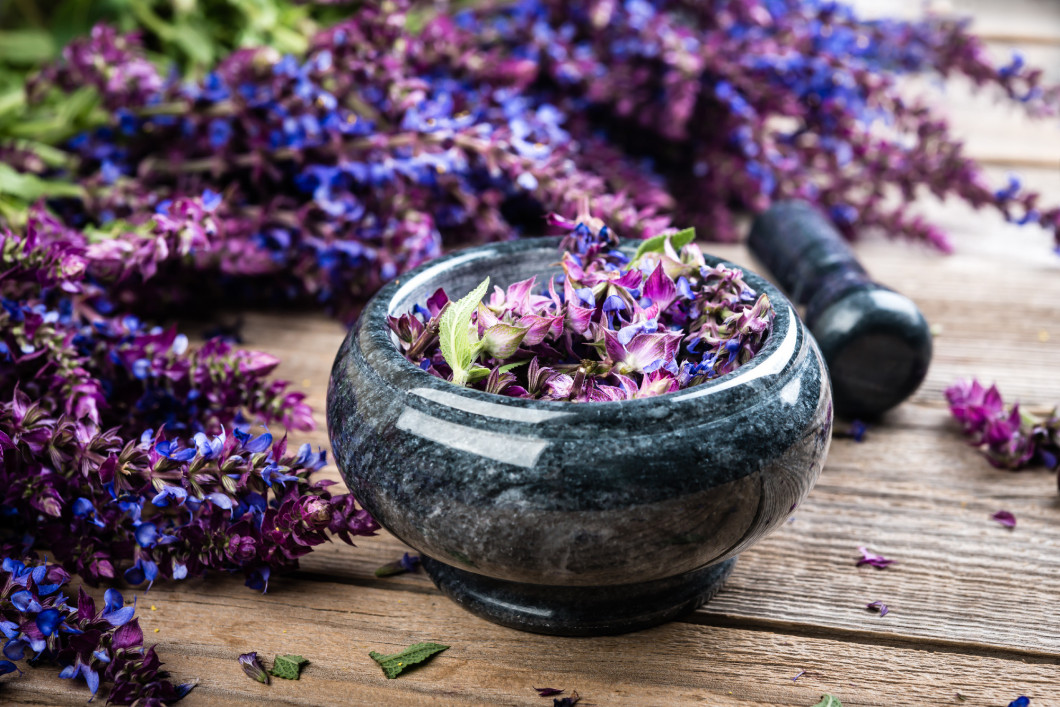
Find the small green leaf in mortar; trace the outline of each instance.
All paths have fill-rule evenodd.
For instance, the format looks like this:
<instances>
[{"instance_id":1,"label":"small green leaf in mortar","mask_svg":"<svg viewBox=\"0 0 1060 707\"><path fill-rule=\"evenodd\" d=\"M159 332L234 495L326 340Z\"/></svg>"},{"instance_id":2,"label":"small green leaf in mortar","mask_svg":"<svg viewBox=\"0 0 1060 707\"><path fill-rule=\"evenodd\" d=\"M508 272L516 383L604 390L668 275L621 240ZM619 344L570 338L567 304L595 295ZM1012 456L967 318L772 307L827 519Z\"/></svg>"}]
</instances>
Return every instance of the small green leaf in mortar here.
<instances>
[{"instance_id":1,"label":"small green leaf in mortar","mask_svg":"<svg viewBox=\"0 0 1060 707\"><path fill-rule=\"evenodd\" d=\"M487 291L489 284L489 276L480 285L463 298L449 306L441 317L439 324L439 343L443 357L452 370L452 382L457 385L465 385L471 365L479 352L477 331L472 330L470 319Z\"/></svg>"},{"instance_id":2,"label":"small green leaf in mortar","mask_svg":"<svg viewBox=\"0 0 1060 707\"><path fill-rule=\"evenodd\" d=\"M664 252L665 244L668 237L675 251L680 251L681 248L695 240L696 233L694 228L687 228L673 234L663 234L642 241L635 254L633 260L637 261L645 254L653 252Z\"/></svg>"},{"instance_id":3,"label":"small green leaf in mortar","mask_svg":"<svg viewBox=\"0 0 1060 707\"><path fill-rule=\"evenodd\" d=\"M289 680L299 680L301 669L310 662L299 655L277 655L269 674L273 676Z\"/></svg>"},{"instance_id":4,"label":"small green leaf in mortar","mask_svg":"<svg viewBox=\"0 0 1060 707\"><path fill-rule=\"evenodd\" d=\"M826 694L822 696L821 701L812 707L843 707L839 699L830 694Z\"/></svg>"},{"instance_id":5,"label":"small green leaf in mortar","mask_svg":"<svg viewBox=\"0 0 1060 707\"><path fill-rule=\"evenodd\" d=\"M433 643L416 643L397 654L385 655L372 651L368 655L381 666L387 678L391 679L395 678L408 667L422 662L445 650L450 646Z\"/></svg>"}]
</instances>

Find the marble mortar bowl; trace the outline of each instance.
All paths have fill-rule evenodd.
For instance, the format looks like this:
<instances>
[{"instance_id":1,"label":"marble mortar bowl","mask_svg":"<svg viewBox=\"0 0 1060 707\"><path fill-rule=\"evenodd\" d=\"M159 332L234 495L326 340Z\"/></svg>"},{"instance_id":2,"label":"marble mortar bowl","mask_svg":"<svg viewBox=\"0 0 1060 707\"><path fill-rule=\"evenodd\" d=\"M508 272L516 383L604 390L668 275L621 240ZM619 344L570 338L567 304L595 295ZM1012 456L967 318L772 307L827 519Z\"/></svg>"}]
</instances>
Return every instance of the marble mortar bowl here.
<instances>
[{"instance_id":1,"label":"marble mortar bowl","mask_svg":"<svg viewBox=\"0 0 1060 707\"><path fill-rule=\"evenodd\" d=\"M828 377L818 348L787 299L767 281L745 270L746 282L769 296L776 310L775 326L759 355L739 369L705 384L655 398L603 403L578 403L516 399L456 386L423 372L400 354L385 319L408 311L442 285L453 298L472 290L487 274L500 287L527 278L558 273L558 238L537 238L476 247L438 259L388 284L369 303L337 354L329 384L327 414L331 445L346 483L359 502L390 532L421 553L426 572L446 595L478 616L521 630L561 635L598 635L631 631L668 621L703 604L718 591L740 553L783 523L807 494L820 473L830 441L832 404Z\"/></svg>"}]
</instances>

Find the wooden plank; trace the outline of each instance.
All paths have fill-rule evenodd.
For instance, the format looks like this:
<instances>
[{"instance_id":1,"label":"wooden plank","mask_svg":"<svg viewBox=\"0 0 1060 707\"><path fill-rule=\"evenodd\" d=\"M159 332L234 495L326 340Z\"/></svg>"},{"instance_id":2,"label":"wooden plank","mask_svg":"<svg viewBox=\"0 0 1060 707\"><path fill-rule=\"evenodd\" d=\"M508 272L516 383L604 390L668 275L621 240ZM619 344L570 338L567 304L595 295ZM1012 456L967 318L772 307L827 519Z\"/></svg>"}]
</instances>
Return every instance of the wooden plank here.
<instances>
[{"instance_id":1,"label":"wooden plank","mask_svg":"<svg viewBox=\"0 0 1060 707\"><path fill-rule=\"evenodd\" d=\"M994 0L846 0L866 19L889 17L915 19L922 16L926 10L958 17L969 17L973 19L972 29L984 38L1029 43L1060 43L1060 7L1052 0L1008 0L1001 2Z\"/></svg>"},{"instance_id":2,"label":"wooden plank","mask_svg":"<svg viewBox=\"0 0 1060 707\"><path fill-rule=\"evenodd\" d=\"M1056 659L988 652L957 652L949 645L897 646L885 640L835 639L780 630L767 632L680 622L625 636L580 639L540 636L504 629L472 616L438 596L325 583L277 582L264 597L248 591L236 579L222 579L201 584L158 587L139 598L139 606L157 605L157 611L144 611L143 626L177 679L202 678L185 705L266 703L341 704L545 704L530 688L545 685L577 690L589 704L810 705L825 691L837 695L845 705L949 704L959 690L974 705L1001 705L1021 694L1045 698L1054 693ZM82 705L85 697L47 668L31 670L22 678L2 677L7 700ZM298 682L278 680L264 687L241 675L235 656L249 649L271 658L278 652L300 653L312 661ZM447 643L452 647L429 663L388 682L367 654L371 650L390 652L423 639ZM792 678L803 669L810 673L793 683Z\"/></svg>"}]
</instances>

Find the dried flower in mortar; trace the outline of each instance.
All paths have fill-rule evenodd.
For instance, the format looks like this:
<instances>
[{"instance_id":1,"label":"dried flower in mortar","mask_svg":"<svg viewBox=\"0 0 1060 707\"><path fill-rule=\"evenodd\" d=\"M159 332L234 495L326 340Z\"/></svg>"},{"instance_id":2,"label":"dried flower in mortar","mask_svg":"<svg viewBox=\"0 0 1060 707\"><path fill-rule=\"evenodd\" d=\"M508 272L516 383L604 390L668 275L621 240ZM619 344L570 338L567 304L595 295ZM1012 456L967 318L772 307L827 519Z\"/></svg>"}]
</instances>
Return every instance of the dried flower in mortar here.
<instances>
[{"instance_id":1,"label":"dried flower in mortar","mask_svg":"<svg viewBox=\"0 0 1060 707\"><path fill-rule=\"evenodd\" d=\"M390 326L407 358L433 375L487 392L522 398L582 402L617 401L660 395L699 384L735 370L758 354L771 329L774 312L767 295L748 287L739 269L708 265L695 243L693 229L658 236L643 242L632 258L618 248L618 237L583 206L577 223L553 216L551 222L569 231L561 243L563 272L535 291L536 277L512 284L505 290L497 287L485 303L489 277L465 297L453 302L441 289L411 313L389 319Z\"/></svg>"},{"instance_id":2,"label":"dried flower in mortar","mask_svg":"<svg viewBox=\"0 0 1060 707\"><path fill-rule=\"evenodd\" d=\"M985 387L974 380L960 380L946 390L946 395L952 415L959 421L970 444L980 449L995 467L1017 470L1034 463L1041 464L1052 470L1060 469L1060 416L1055 408L1049 415L1043 418L1020 410L1018 402L1008 410L996 386Z\"/></svg>"}]
</instances>

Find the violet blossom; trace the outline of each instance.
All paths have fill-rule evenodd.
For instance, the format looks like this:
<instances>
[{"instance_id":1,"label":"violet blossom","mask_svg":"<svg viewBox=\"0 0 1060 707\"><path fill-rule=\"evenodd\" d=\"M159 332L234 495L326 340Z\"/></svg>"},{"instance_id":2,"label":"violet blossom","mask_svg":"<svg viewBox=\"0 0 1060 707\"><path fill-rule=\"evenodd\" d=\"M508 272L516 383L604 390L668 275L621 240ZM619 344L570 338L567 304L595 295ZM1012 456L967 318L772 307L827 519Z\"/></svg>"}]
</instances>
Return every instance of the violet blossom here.
<instances>
[{"instance_id":1,"label":"violet blossom","mask_svg":"<svg viewBox=\"0 0 1060 707\"><path fill-rule=\"evenodd\" d=\"M42 212L33 212L23 234L0 231L0 466L0 548L23 559L46 547L63 567L93 584L123 575L128 583L150 585L161 578L178 580L213 570L243 572L249 586L264 591L272 574L297 567L298 558L335 535L350 544L353 536L373 533L377 526L349 495L330 493L331 482L311 478L325 463L324 453L304 445L289 452L286 437L251 433L245 417L295 430L312 428L313 422L303 394L287 390L286 383L268 378L279 361L271 355L237 349L217 339L196 347L174 329L149 326L135 316L122 313L111 299L126 282L149 280L155 269L114 267L122 259L101 255L85 232L68 229ZM197 203L174 204L143 229L144 239L128 238L124 243L151 242L147 260L155 264L188 257L208 233L203 224L210 207L210 194Z\"/></svg>"},{"instance_id":2,"label":"violet blossom","mask_svg":"<svg viewBox=\"0 0 1060 707\"><path fill-rule=\"evenodd\" d=\"M958 381L945 391L951 413L961 425L969 444L978 448L995 467L1017 470L1032 464L1042 465L1051 470L1060 469L1060 417L1055 409L1045 417L1021 411L1018 403L1007 409L996 386L985 387L975 379Z\"/></svg>"},{"instance_id":3,"label":"violet blossom","mask_svg":"<svg viewBox=\"0 0 1060 707\"><path fill-rule=\"evenodd\" d=\"M104 596L104 606L97 611L95 601L81 588L75 605L70 605L61 590L70 581L70 575L59 565L43 563L26 564L7 556L0 565L0 630L6 640L3 646L4 660L0 660L0 674L22 671L16 665L22 660L60 665L59 677L84 681L93 697L105 686L109 686L107 702L119 704L164 705L178 701L193 688L193 684L173 685L153 648L144 648L142 631L135 616L135 606L126 606L120 591L108 589Z\"/></svg>"}]
</instances>

